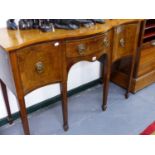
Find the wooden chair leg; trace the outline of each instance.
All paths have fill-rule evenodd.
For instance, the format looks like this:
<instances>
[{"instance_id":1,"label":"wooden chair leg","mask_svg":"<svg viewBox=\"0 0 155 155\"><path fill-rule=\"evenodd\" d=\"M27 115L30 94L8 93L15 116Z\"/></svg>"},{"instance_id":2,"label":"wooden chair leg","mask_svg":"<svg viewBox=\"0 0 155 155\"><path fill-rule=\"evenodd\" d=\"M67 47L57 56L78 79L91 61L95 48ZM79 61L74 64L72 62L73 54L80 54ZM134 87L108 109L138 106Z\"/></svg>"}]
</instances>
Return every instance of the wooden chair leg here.
<instances>
[{"instance_id":1,"label":"wooden chair leg","mask_svg":"<svg viewBox=\"0 0 155 155\"><path fill-rule=\"evenodd\" d=\"M111 70L110 59L109 55L107 55L105 60L104 63L103 78L104 78L103 81L104 81L103 84L103 102L102 109L104 112L107 108L107 103L109 88L110 74Z\"/></svg>"},{"instance_id":2,"label":"wooden chair leg","mask_svg":"<svg viewBox=\"0 0 155 155\"><path fill-rule=\"evenodd\" d=\"M7 117L9 124L12 124L13 123L13 119L11 113L9 102L8 97L7 90L6 86L0 78L0 83L1 87L4 100L6 107L8 117Z\"/></svg>"},{"instance_id":3,"label":"wooden chair leg","mask_svg":"<svg viewBox=\"0 0 155 155\"><path fill-rule=\"evenodd\" d=\"M63 125L64 131L67 131L69 129L68 122L68 112L67 97L67 82L62 82L61 85L61 89L62 101L62 105L63 119Z\"/></svg>"},{"instance_id":4,"label":"wooden chair leg","mask_svg":"<svg viewBox=\"0 0 155 155\"><path fill-rule=\"evenodd\" d=\"M24 96L22 97L18 97L19 104L20 110L20 114L22 122L24 133L26 135L30 135L29 124L28 123L27 112L25 104Z\"/></svg>"},{"instance_id":5,"label":"wooden chair leg","mask_svg":"<svg viewBox=\"0 0 155 155\"><path fill-rule=\"evenodd\" d=\"M134 70L135 62L135 56L133 56L132 60L131 64L132 62L131 66L129 76L127 89L125 94L125 98L128 99L129 97L129 93L131 89L132 82Z\"/></svg>"}]
</instances>

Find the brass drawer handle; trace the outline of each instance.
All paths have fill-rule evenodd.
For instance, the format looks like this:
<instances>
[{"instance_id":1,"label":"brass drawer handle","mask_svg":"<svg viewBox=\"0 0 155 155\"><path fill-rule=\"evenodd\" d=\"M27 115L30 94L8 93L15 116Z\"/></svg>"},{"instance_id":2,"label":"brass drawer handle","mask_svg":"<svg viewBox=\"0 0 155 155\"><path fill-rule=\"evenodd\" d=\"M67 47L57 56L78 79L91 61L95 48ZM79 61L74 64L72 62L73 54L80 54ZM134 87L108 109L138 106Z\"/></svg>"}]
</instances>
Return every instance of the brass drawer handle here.
<instances>
[{"instance_id":1,"label":"brass drawer handle","mask_svg":"<svg viewBox=\"0 0 155 155\"><path fill-rule=\"evenodd\" d=\"M118 26L115 30L116 33L119 34L123 31L123 26Z\"/></svg>"},{"instance_id":2,"label":"brass drawer handle","mask_svg":"<svg viewBox=\"0 0 155 155\"><path fill-rule=\"evenodd\" d=\"M124 38L121 38L120 41L120 46L124 48L125 46L125 42Z\"/></svg>"},{"instance_id":3,"label":"brass drawer handle","mask_svg":"<svg viewBox=\"0 0 155 155\"><path fill-rule=\"evenodd\" d=\"M106 36L103 41L103 43L106 48L109 47L110 47L110 42L108 38Z\"/></svg>"},{"instance_id":4,"label":"brass drawer handle","mask_svg":"<svg viewBox=\"0 0 155 155\"><path fill-rule=\"evenodd\" d=\"M86 46L83 44L79 44L81 45L78 45L77 49L78 47L78 52L82 57L84 55L86 50Z\"/></svg>"},{"instance_id":5,"label":"brass drawer handle","mask_svg":"<svg viewBox=\"0 0 155 155\"><path fill-rule=\"evenodd\" d=\"M40 61L35 64L35 68L38 74L39 72L39 74L43 73L44 69L44 65L43 62Z\"/></svg>"}]
</instances>

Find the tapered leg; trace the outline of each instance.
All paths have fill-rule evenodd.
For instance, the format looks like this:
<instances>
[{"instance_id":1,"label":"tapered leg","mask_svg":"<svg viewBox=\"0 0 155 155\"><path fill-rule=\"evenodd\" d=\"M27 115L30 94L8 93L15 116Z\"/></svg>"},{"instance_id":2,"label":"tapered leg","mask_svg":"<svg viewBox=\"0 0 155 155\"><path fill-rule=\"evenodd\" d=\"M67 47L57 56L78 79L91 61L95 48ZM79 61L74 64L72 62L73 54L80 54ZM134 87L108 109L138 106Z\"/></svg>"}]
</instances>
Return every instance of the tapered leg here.
<instances>
[{"instance_id":1,"label":"tapered leg","mask_svg":"<svg viewBox=\"0 0 155 155\"><path fill-rule=\"evenodd\" d=\"M69 129L68 122L68 112L67 97L67 80L66 82L62 82L61 85L61 89L62 101L62 105L63 119L63 125L64 131L67 131Z\"/></svg>"},{"instance_id":2,"label":"tapered leg","mask_svg":"<svg viewBox=\"0 0 155 155\"><path fill-rule=\"evenodd\" d=\"M103 78L104 78L103 81L104 81L103 84L103 102L102 109L104 112L107 108L107 103L109 88L110 74L111 70L110 59L109 55L107 55L105 60L104 63Z\"/></svg>"},{"instance_id":3,"label":"tapered leg","mask_svg":"<svg viewBox=\"0 0 155 155\"><path fill-rule=\"evenodd\" d=\"M21 74L19 70L19 66L17 57L16 52L11 52L10 57L10 61L13 73L14 80L16 89L16 93L18 101L19 108L20 110L20 114L23 127L23 128L25 135L29 135L30 133L28 121L26 107L25 105L24 94L25 96L22 85Z\"/></svg>"},{"instance_id":4,"label":"tapered leg","mask_svg":"<svg viewBox=\"0 0 155 155\"><path fill-rule=\"evenodd\" d=\"M131 64L132 62L131 66L129 76L127 89L125 94L125 98L128 99L129 97L129 93L131 89L132 82L134 70L135 63L135 59L133 55L132 61Z\"/></svg>"},{"instance_id":5,"label":"tapered leg","mask_svg":"<svg viewBox=\"0 0 155 155\"><path fill-rule=\"evenodd\" d=\"M26 108L25 103L24 96L22 96L18 97L18 98L20 110L20 114L22 122L24 133L26 135L30 135L30 133L28 121Z\"/></svg>"},{"instance_id":6,"label":"tapered leg","mask_svg":"<svg viewBox=\"0 0 155 155\"><path fill-rule=\"evenodd\" d=\"M2 92L4 99L4 101L5 103L8 116L7 118L10 125L11 124L13 123L13 119L11 113L9 102L8 97L7 90L6 86L0 78L1 89L2 87Z\"/></svg>"}]
</instances>

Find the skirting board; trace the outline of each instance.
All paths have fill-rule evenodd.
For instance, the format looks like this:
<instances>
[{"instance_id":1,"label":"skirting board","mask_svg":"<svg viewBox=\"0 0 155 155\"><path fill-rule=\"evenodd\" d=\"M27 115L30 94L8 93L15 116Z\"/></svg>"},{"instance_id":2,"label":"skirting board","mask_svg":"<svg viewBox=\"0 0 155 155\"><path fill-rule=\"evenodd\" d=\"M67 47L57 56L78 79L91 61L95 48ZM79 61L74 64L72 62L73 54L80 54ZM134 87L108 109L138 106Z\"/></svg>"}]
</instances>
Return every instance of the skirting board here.
<instances>
[{"instance_id":1,"label":"skirting board","mask_svg":"<svg viewBox=\"0 0 155 155\"><path fill-rule=\"evenodd\" d=\"M39 103L27 108L27 113L29 114L38 110L45 107L55 103L61 100L61 96L59 95L58 95L54 97L46 100L40 103ZM83 91L97 85L101 83L101 79L99 77L99 79L92 81L83 85L73 89L69 91L68 92L68 97ZM8 123L7 117L0 119L0 126L2 126ZM15 112L17 113L12 114L13 120L15 120L19 118L20 116L19 112Z\"/></svg>"}]
</instances>

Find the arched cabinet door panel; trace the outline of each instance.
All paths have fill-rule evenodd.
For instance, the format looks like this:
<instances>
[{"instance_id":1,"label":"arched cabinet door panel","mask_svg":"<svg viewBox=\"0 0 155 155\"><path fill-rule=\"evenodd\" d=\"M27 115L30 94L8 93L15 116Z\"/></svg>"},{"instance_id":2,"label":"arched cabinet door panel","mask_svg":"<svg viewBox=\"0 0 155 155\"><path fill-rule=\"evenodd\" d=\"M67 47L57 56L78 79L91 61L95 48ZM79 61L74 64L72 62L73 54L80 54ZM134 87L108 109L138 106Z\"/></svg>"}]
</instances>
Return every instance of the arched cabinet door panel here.
<instances>
[{"instance_id":1,"label":"arched cabinet door panel","mask_svg":"<svg viewBox=\"0 0 155 155\"><path fill-rule=\"evenodd\" d=\"M62 79L62 61L63 55L62 48L63 46L61 42L47 42L45 43L41 43L33 45L20 49L17 52L16 50L20 76L21 76L21 80L24 91L25 94L35 89L48 84L56 82L60 82Z\"/></svg>"}]
</instances>

